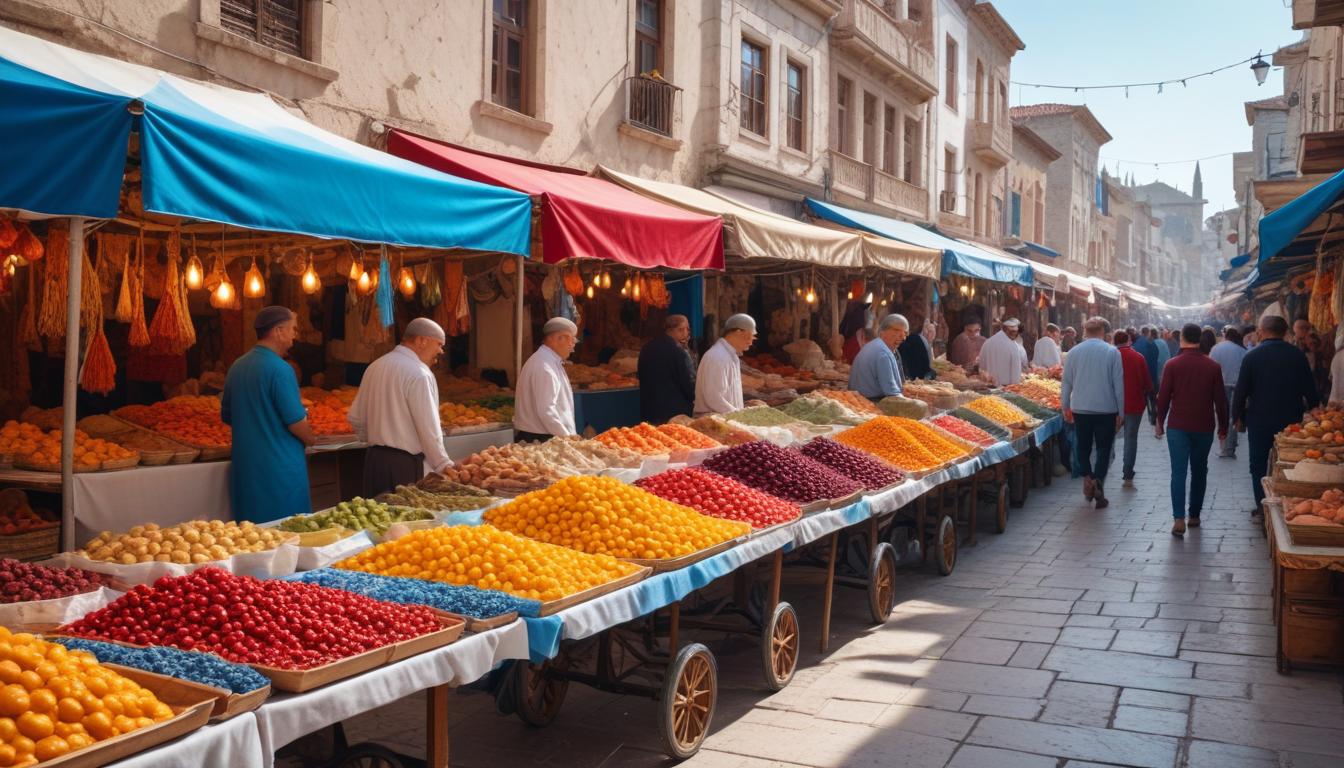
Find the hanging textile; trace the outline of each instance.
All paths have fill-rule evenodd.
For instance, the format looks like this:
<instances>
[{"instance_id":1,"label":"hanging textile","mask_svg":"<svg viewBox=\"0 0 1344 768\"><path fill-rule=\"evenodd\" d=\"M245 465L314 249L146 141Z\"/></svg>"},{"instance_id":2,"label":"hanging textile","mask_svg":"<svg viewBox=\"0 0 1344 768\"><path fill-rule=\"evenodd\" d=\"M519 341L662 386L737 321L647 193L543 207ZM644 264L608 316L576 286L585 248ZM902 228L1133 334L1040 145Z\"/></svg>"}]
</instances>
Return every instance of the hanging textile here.
<instances>
[{"instance_id":1,"label":"hanging textile","mask_svg":"<svg viewBox=\"0 0 1344 768\"><path fill-rule=\"evenodd\" d=\"M434 318L444 329L447 336L456 336L466 334L470 329L470 323L467 290L463 263L445 258L443 266L444 275L442 293L442 300L435 310Z\"/></svg>"},{"instance_id":2,"label":"hanging textile","mask_svg":"<svg viewBox=\"0 0 1344 768\"><path fill-rule=\"evenodd\" d=\"M385 248L379 260L378 284L375 290L375 297L378 319L384 328L391 327L395 321L393 301L393 285L390 274L390 268Z\"/></svg>"}]
</instances>

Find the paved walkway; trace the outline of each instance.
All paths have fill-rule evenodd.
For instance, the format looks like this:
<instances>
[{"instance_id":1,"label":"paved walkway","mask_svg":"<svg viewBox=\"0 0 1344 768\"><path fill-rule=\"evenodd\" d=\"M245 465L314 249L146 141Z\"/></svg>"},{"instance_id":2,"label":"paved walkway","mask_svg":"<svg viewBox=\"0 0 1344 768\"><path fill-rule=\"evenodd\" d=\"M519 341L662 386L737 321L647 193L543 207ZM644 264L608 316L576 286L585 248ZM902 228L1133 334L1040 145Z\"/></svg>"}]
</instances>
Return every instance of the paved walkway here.
<instances>
[{"instance_id":1,"label":"paved walkway","mask_svg":"<svg viewBox=\"0 0 1344 768\"><path fill-rule=\"evenodd\" d=\"M1283 677L1274 670L1269 567L1264 538L1246 514L1251 504L1245 461L1213 458L1203 527L1178 540L1171 537L1166 446L1145 430L1140 442L1139 490L1119 489L1117 460L1111 508L1099 512L1081 499L1080 483L1065 481L1032 491L1024 508L1012 511L1008 532L998 537L982 527L977 547L963 549L955 574L941 579L928 569L902 571L896 611L882 627L868 626L863 592L838 591L830 654L816 654L820 590L803 584L786 586L784 597L799 608L806 652L795 680L783 692L767 696L759 682L759 651L745 640L717 646L722 687L713 731L701 753L684 765L700 768L758 768L769 765L988 768L1079 768L1096 765L1240 768L1344 766L1344 702L1339 675L1303 672ZM654 766L667 764L659 749L653 702L591 691L575 684L556 723L540 731L496 714L490 698L465 690L452 698L452 765ZM378 738L409 754L423 755L422 701L410 699L366 716L349 727L351 739Z\"/></svg>"}]
</instances>

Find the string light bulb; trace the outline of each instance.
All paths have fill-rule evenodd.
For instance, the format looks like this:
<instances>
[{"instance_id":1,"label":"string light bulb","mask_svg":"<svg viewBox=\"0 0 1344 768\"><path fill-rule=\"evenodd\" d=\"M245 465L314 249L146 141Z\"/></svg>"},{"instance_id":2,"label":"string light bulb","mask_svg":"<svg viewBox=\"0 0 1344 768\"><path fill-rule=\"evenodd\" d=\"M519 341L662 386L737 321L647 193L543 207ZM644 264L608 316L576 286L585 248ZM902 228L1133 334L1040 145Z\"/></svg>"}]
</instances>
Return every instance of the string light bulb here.
<instances>
[{"instance_id":1,"label":"string light bulb","mask_svg":"<svg viewBox=\"0 0 1344 768\"><path fill-rule=\"evenodd\" d=\"M612 284L611 276L609 271L602 271L602 283L601 287L604 289L610 289Z\"/></svg>"},{"instance_id":2,"label":"string light bulb","mask_svg":"<svg viewBox=\"0 0 1344 768\"><path fill-rule=\"evenodd\" d=\"M586 288L586 297L590 300L594 298L595 293L594 286L591 285Z\"/></svg>"},{"instance_id":3,"label":"string light bulb","mask_svg":"<svg viewBox=\"0 0 1344 768\"><path fill-rule=\"evenodd\" d=\"M221 270L221 280L215 288L210 297L210 302L213 307L219 309L228 309L233 308L236 300L236 292L234 287L229 280L227 273Z\"/></svg>"},{"instance_id":4,"label":"string light bulb","mask_svg":"<svg viewBox=\"0 0 1344 768\"><path fill-rule=\"evenodd\" d=\"M417 287L417 282L411 270L404 266L399 270L398 281L398 290L408 300L414 297Z\"/></svg>"},{"instance_id":5,"label":"string light bulb","mask_svg":"<svg viewBox=\"0 0 1344 768\"><path fill-rule=\"evenodd\" d=\"M204 283L204 275L203 266L196 252L195 244L193 235L192 254L186 266L185 273L185 282L188 289L195 290L202 288Z\"/></svg>"},{"instance_id":6,"label":"string light bulb","mask_svg":"<svg viewBox=\"0 0 1344 768\"><path fill-rule=\"evenodd\" d=\"M356 289L360 294L367 295L374 289L373 281L368 271L362 271L356 281Z\"/></svg>"},{"instance_id":7,"label":"string light bulb","mask_svg":"<svg viewBox=\"0 0 1344 768\"><path fill-rule=\"evenodd\" d=\"M312 257L310 252L307 267L301 277L301 286L304 292L309 295L317 293L322 287L321 280L315 270Z\"/></svg>"},{"instance_id":8,"label":"string light bulb","mask_svg":"<svg viewBox=\"0 0 1344 768\"><path fill-rule=\"evenodd\" d=\"M814 304L817 298L816 294L813 288L810 286L804 298L808 304Z\"/></svg>"},{"instance_id":9,"label":"string light bulb","mask_svg":"<svg viewBox=\"0 0 1344 768\"><path fill-rule=\"evenodd\" d=\"M620 291L620 295L624 297L628 296L630 292L631 284L630 278L627 277Z\"/></svg>"},{"instance_id":10,"label":"string light bulb","mask_svg":"<svg viewBox=\"0 0 1344 768\"><path fill-rule=\"evenodd\" d=\"M593 276L592 283L590 287L595 288L600 288L602 282L601 273L595 273Z\"/></svg>"},{"instance_id":11,"label":"string light bulb","mask_svg":"<svg viewBox=\"0 0 1344 768\"><path fill-rule=\"evenodd\" d=\"M265 292L265 282L254 257L251 266L245 276L244 281L244 295L249 298L258 298L264 296Z\"/></svg>"},{"instance_id":12,"label":"string light bulb","mask_svg":"<svg viewBox=\"0 0 1344 768\"><path fill-rule=\"evenodd\" d=\"M641 294L641 289L642 277L636 279L632 291L632 298L637 301L640 300Z\"/></svg>"}]
</instances>

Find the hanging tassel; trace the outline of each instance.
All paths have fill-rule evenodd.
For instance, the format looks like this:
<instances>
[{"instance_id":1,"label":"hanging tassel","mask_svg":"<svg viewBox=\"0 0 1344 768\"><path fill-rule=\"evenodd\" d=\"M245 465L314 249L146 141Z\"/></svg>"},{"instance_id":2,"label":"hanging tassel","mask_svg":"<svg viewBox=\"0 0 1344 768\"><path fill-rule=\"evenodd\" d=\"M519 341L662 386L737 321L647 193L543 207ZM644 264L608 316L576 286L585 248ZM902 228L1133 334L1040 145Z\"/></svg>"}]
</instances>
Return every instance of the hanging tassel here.
<instances>
[{"instance_id":1,"label":"hanging tassel","mask_svg":"<svg viewBox=\"0 0 1344 768\"><path fill-rule=\"evenodd\" d=\"M393 300L393 286L390 274L390 268L386 253L385 247L379 263L379 278L378 285L375 291L375 300L377 305L379 321L384 328L390 327L395 322Z\"/></svg>"},{"instance_id":2,"label":"hanging tassel","mask_svg":"<svg viewBox=\"0 0 1344 768\"><path fill-rule=\"evenodd\" d=\"M132 286L131 290L133 311L128 341L131 346L141 348L149 346L151 342L146 323L143 289L144 273L144 251L143 230L141 230L137 243L137 262L136 267L132 274Z\"/></svg>"},{"instance_id":3,"label":"hanging tassel","mask_svg":"<svg viewBox=\"0 0 1344 768\"><path fill-rule=\"evenodd\" d=\"M132 262L129 252L129 242L123 237L116 235L115 239L109 236L109 241L112 245L115 258L119 256L123 263L123 270L120 289L114 315L115 321L123 323L130 323L134 316L134 307L131 290L133 282Z\"/></svg>"},{"instance_id":4,"label":"hanging tassel","mask_svg":"<svg viewBox=\"0 0 1344 768\"><path fill-rule=\"evenodd\" d=\"M101 328L94 331L89 343L80 375L80 386L86 391L102 395L106 395L116 387L116 365L107 340Z\"/></svg>"},{"instance_id":5,"label":"hanging tassel","mask_svg":"<svg viewBox=\"0 0 1344 768\"><path fill-rule=\"evenodd\" d=\"M40 352L41 342L37 327L38 302L37 281L37 265L30 265L27 271L28 284L27 289L27 299L24 305L20 321L20 341L25 348Z\"/></svg>"}]
</instances>

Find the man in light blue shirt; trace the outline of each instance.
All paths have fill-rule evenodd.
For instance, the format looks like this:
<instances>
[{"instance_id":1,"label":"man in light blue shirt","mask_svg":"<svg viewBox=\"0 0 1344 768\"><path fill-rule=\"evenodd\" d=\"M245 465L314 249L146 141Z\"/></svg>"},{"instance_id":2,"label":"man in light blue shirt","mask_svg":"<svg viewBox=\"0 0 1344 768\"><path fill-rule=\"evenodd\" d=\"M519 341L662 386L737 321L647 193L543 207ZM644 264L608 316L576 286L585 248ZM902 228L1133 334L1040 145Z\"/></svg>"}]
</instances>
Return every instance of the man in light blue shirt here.
<instances>
[{"instance_id":1,"label":"man in light blue shirt","mask_svg":"<svg viewBox=\"0 0 1344 768\"><path fill-rule=\"evenodd\" d=\"M1242 344L1242 333L1235 327L1230 325L1223 328L1223 340L1214 346L1210 352L1210 357L1221 366L1224 385L1230 403L1234 394L1242 362L1248 351ZM1237 445L1237 431L1230 429L1221 447L1220 458L1234 458Z\"/></svg>"},{"instance_id":2,"label":"man in light blue shirt","mask_svg":"<svg viewBox=\"0 0 1344 768\"><path fill-rule=\"evenodd\" d=\"M1089 501L1095 500L1098 510L1109 505L1103 487L1116 433L1123 422L1124 400L1123 366L1120 351L1103 341L1105 326L1103 319L1091 318L1084 326L1085 340L1070 351L1065 359L1061 388L1061 402L1065 420L1075 424L1077 439L1077 455L1084 482L1084 498ZM1097 451L1095 464L1091 456L1094 443Z\"/></svg>"},{"instance_id":3,"label":"man in light blue shirt","mask_svg":"<svg viewBox=\"0 0 1344 768\"><path fill-rule=\"evenodd\" d=\"M903 377L894 351L908 336L910 326L908 320L900 314L889 314L879 324L878 337L866 343L861 349L852 364L848 388L875 401L888 396L898 395L902 392Z\"/></svg>"}]
</instances>

